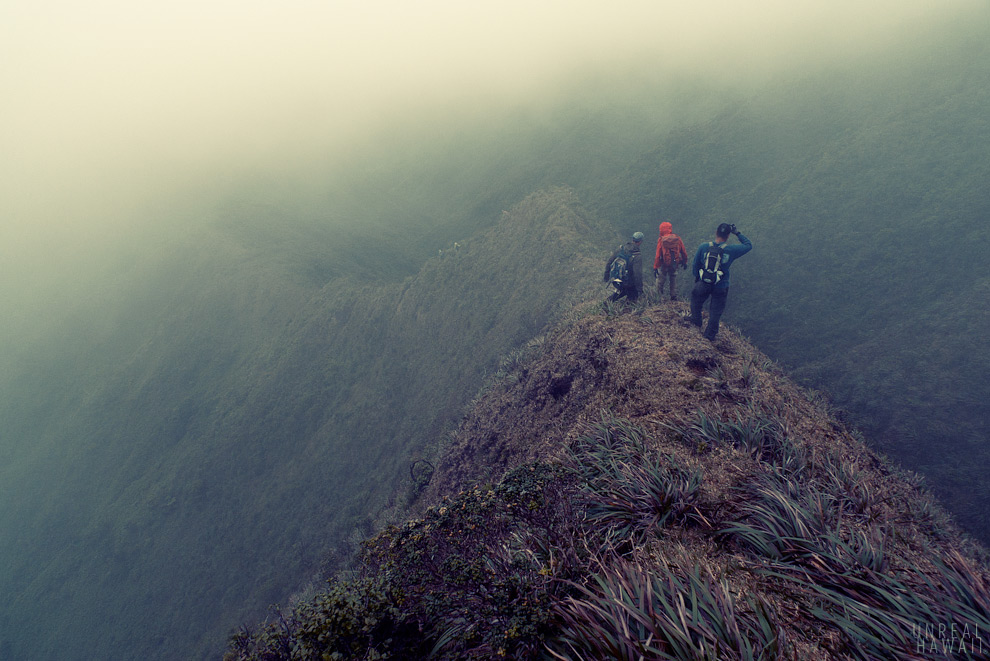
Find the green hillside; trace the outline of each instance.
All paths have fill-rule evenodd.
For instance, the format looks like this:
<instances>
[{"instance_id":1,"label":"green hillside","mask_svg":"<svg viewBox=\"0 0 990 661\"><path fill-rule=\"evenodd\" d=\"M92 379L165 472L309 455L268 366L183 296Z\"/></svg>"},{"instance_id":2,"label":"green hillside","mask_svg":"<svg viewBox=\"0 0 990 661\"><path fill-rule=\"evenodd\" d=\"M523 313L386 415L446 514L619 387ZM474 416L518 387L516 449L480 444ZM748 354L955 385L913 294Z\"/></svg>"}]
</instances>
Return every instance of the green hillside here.
<instances>
[{"instance_id":1,"label":"green hillside","mask_svg":"<svg viewBox=\"0 0 990 661\"><path fill-rule=\"evenodd\" d=\"M22 404L35 414L12 432L33 441L8 450L13 460L4 466L3 528L12 530L31 521L32 536L3 536L5 593L19 595L7 616L19 643L6 640L16 658L30 639L38 658L117 658L123 649L136 658L171 658L218 648L229 629L317 573L327 554L349 555L348 539L355 529L370 532L371 521L391 498L405 496L408 463L441 436L502 355L540 330L554 312L586 287L591 239L598 234L570 192L536 194L500 218L493 228L428 261L418 275L398 285L366 284L340 277L318 287L238 238L217 233L182 268L164 312L134 334L101 348L104 364L64 370L64 419L45 416L47 379L35 374L38 391L9 402L5 420ZM115 622L112 638L100 623L109 617ZM539 282L533 281L533 264L539 264ZM547 250L563 240L567 250Z\"/></svg>"},{"instance_id":2,"label":"green hillside","mask_svg":"<svg viewBox=\"0 0 990 661\"><path fill-rule=\"evenodd\" d=\"M703 83L574 86L532 111L524 109L395 128L341 167L300 164L312 186L270 181L232 183L188 222L188 233L155 249L143 244L136 257L106 266L114 286L81 293L69 312L4 351L0 403L0 658L52 659L216 657L230 632L350 561L358 542L383 522L404 516L412 460L434 457L480 389L561 312L596 292L603 261L622 236L639 229L653 242L658 220L670 220L691 249L725 219L739 224L757 247L735 271L726 319L804 384L829 392L838 421L861 429L868 444L920 473L972 536L990 540L986 398L987 277L974 265L988 214L990 53L979 25L945 42L938 31L862 61L849 62L746 93L706 87Z\"/></svg>"},{"instance_id":3,"label":"green hillside","mask_svg":"<svg viewBox=\"0 0 990 661\"><path fill-rule=\"evenodd\" d=\"M984 109L990 105L990 51L984 38L955 42L944 58L926 58L921 52L897 53L878 59L874 68L832 72L764 93L705 126L677 132L609 187L629 193L616 201L604 189L597 198L600 207L646 220L658 214L679 224L682 234L701 241L722 220L737 223L759 247L734 279L729 314L763 350L789 367L802 382L826 390L878 446L905 464L930 476L935 489L973 532L987 539L989 492L981 475L990 463L990 420L979 405L990 396L990 360L980 348L990 331L990 318L985 314L989 279L978 267L983 224L990 215L990 121Z\"/></svg>"},{"instance_id":4,"label":"green hillside","mask_svg":"<svg viewBox=\"0 0 990 661\"><path fill-rule=\"evenodd\" d=\"M965 541L916 476L895 468L859 441L816 393L798 388L749 342L727 330L713 346L683 319L688 304L666 302L606 311L595 301L580 307L540 339L470 409L444 452L416 517L387 528L364 545L358 572L332 580L329 588L232 637L225 659L569 659L777 659L986 658L990 620L990 568L986 548Z\"/></svg>"}]
</instances>

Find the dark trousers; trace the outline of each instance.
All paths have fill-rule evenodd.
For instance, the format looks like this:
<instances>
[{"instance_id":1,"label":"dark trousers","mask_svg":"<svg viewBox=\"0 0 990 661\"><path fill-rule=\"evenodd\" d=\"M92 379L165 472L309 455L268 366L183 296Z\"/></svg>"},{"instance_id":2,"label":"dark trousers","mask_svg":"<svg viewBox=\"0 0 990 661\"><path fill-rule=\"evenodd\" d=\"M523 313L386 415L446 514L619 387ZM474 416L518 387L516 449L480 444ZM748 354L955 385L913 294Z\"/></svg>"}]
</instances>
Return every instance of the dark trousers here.
<instances>
[{"instance_id":1,"label":"dark trousers","mask_svg":"<svg viewBox=\"0 0 990 661\"><path fill-rule=\"evenodd\" d=\"M708 340L714 340L719 328L719 322L726 305L728 288L720 289L715 289L713 285L698 281L694 286L691 296L691 322L700 328L702 324L702 308L707 299L711 298L708 323L703 334Z\"/></svg>"},{"instance_id":2,"label":"dark trousers","mask_svg":"<svg viewBox=\"0 0 990 661\"><path fill-rule=\"evenodd\" d=\"M633 286L628 287L624 287L612 294L608 300L614 302L626 296L630 302L635 302L639 296L639 291Z\"/></svg>"}]
</instances>

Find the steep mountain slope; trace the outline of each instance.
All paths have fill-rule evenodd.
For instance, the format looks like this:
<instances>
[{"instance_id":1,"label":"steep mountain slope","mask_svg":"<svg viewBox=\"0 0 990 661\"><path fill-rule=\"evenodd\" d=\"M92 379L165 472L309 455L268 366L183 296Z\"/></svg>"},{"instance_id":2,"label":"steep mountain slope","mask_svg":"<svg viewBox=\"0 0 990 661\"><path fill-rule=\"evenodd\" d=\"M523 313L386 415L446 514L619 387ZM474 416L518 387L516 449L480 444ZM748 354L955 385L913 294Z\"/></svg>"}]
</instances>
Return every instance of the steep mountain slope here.
<instances>
[{"instance_id":1,"label":"steep mountain slope","mask_svg":"<svg viewBox=\"0 0 990 661\"><path fill-rule=\"evenodd\" d=\"M0 537L0 589L9 603L0 643L11 658L178 658L216 654L230 630L268 604L281 602L318 572L328 554L350 555L348 539L356 529L368 533L376 512L405 493L408 464L447 429L499 357L540 330L561 304L580 296L599 260L587 258L601 235L569 190L538 193L495 219L494 226L431 259L417 276L397 285L337 276L327 282L252 237L238 236L230 227L196 237L196 245L156 280L153 299L94 347L78 340L27 367L0 406L6 463L0 466L0 529L20 532ZM365 262L382 269L373 242L362 245ZM302 265L316 264L321 247L313 244Z\"/></svg>"},{"instance_id":2,"label":"steep mountain slope","mask_svg":"<svg viewBox=\"0 0 990 661\"><path fill-rule=\"evenodd\" d=\"M78 304L93 311L67 320L52 342L4 358L0 384L0 593L7 597L0 619L0 658L179 657L214 651L231 627L298 588L312 575L347 558L356 540L403 503L411 460L428 456L486 376L510 366L513 348L597 279L603 248L616 242L611 230L655 232L656 220L671 219L690 246L725 218L741 223L759 247L735 275L727 318L806 383L825 388L880 448L925 474L971 531L987 540L987 358L979 342L988 335L987 278L968 272L987 212L989 52L983 24L970 31L936 31L888 54L748 95L634 81L635 92L581 85L583 104L563 97L545 112L447 123L401 141L396 134L346 167L361 174L337 179L307 198L289 181L280 197L231 184L225 224L204 232L196 215L188 245L151 276L135 280L124 305L115 306L102 289L82 293ZM537 195L518 208L508 206L540 185L570 183L591 212L562 190ZM575 381L562 372L545 409L551 414ZM130 256L111 280L130 280L136 259ZM324 175L300 164L308 182Z\"/></svg>"},{"instance_id":3,"label":"steep mountain slope","mask_svg":"<svg viewBox=\"0 0 990 661\"><path fill-rule=\"evenodd\" d=\"M759 247L734 279L729 313L761 349L788 367L802 383L829 391L874 443L902 463L929 476L932 486L973 533L990 540L990 492L981 477L990 465L990 419L983 404L990 396L990 359L981 347L990 330L986 274L969 266L980 261L983 229L990 210L990 124L984 109L990 105L990 49L985 22L946 41L935 32L865 63L854 63L761 91L705 125L676 130L618 177L587 197L602 216L637 219L648 228L658 216L670 220L689 244L707 240L718 222L736 222Z\"/></svg>"},{"instance_id":4,"label":"steep mountain slope","mask_svg":"<svg viewBox=\"0 0 990 661\"><path fill-rule=\"evenodd\" d=\"M228 659L323 658L336 653L352 658L532 658L550 649L561 658L969 658L983 658L990 643L990 569L985 548L965 540L915 476L893 467L833 416L821 395L798 387L745 339L728 329L713 347L683 321L684 304L644 305L618 315L593 303L576 308L568 319L531 344L476 401L452 437L412 520L384 531L366 544L361 573L279 615L278 623L232 639Z\"/></svg>"}]
</instances>

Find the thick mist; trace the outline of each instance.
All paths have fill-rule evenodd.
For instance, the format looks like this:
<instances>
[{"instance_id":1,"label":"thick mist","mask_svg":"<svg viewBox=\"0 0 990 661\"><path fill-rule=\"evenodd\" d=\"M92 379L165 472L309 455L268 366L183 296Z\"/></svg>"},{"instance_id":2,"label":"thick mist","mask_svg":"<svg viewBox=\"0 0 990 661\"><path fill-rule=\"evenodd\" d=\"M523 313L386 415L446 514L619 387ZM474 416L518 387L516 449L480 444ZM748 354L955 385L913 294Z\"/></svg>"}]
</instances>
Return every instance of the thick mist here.
<instances>
[{"instance_id":1,"label":"thick mist","mask_svg":"<svg viewBox=\"0 0 990 661\"><path fill-rule=\"evenodd\" d=\"M413 131L432 139L469 118L479 127L510 112L556 112L552 100L580 89L600 104L658 80L703 81L717 89L747 90L783 73L855 56L940 19L975 10L981 3L876 2L863 3L712 2L689 8L680 3L486 3L470 5L442 0L412 5L395 1L314 3L122 3L102 0L84 6L69 2L10 2L0 8L0 139L5 157L0 162L0 295L5 311L0 340L13 345L54 323L92 288L113 297L116 278L170 251L175 242L211 223L218 204L266 189L275 204L306 196L324 201L330 180L346 189L356 158L367 172L369 153L389 161L391 147ZM327 213L326 223L346 225L344 214Z\"/></svg>"},{"instance_id":2,"label":"thick mist","mask_svg":"<svg viewBox=\"0 0 990 661\"><path fill-rule=\"evenodd\" d=\"M780 300L813 313L823 297L798 303L788 279L757 275L780 267L773 246L788 247L793 223L816 217L823 235L848 186L868 201L870 182L889 183L885 118L895 121L910 84L886 97L873 97L873 81L910 80L919 47L935 62L941 48L988 16L983 2L757 3L712 2L691 10L676 3L496 3L467 7L451 2L290 3L130 4L99 1L83 8L67 2L9 3L0 9L0 61L17 63L0 70L0 306L0 521L17 535L0 534L0 587L14 596L0 617L0 651L36 649L38 658L82 658L93 648L122 654L213 650L233 627L297 590L341 537L371 529L371 517L407 470L406 457L441 436L500 355L542 327L524 288L497 287L510 303L479 311L448 284L437 250L476 237L531 192L566 183L611 229L647 229L659 213L675 215L685 239L706 233L713 218L752 206L751 226L762 244L739 273L739 301L756 312L729 311L759 329L775 351L795 337L764 323ZM531 239L531 227L492 251L505 261L471 262L471 286L481 291ZM851 207L852 244L861 246L876 218ZM941 180L964 188L948 152L938 160ZM556 230L604 246L598 227ZM882 231L896 234L899 217L887 210ZM818 131L825 124L855 142L852 146ZM815 166L795 179L781 163ZM862 299L852 284L838 293L845 302ZM866 281L865 270L850 271L842 282ZM947 354L966 342L948 332ZM800 104L781 92L801 88ZM867 380L854 393L877 389Z\"/></svg>"}]
</instances>

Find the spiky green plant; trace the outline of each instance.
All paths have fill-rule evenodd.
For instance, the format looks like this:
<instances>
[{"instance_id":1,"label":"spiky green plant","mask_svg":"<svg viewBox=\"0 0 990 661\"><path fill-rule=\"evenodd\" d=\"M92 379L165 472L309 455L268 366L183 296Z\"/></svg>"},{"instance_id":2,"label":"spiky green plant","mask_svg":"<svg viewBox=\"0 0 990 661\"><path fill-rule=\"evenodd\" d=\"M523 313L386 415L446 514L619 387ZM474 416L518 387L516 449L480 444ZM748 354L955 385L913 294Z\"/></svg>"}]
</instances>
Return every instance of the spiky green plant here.
<instances>
[{"instance_id":1,"label":"spiky green plant","mask_svg":"<svg viewBox=\"0 0 990 661\"><path fill-rule=\"evenodd\" d=\"M701 517L696 505L698 493L701 483L701 473L697 471L690 472L669 465L669 457L656 455L641 458L638 462L624 462L612 465L619 470L613 479L587 488L588 520L618 529L620 537L636 537L640 539L664 525L670 520L684 520L692 516Z\"/></svg>"},{"instance_id":2,"label":"spiky green plant","mask_svg":"<svg viewBox=\"0 0 990 661\"><path fill-rule=\"evenodd\" d=\"M595 576L593 587L578 586L579 594L557 605L555 611L561 623L561 636L551 647L551 652L557 659L724 659L778 659L784 646L783 634L770 607L762 600L751 598L740 608L724 580L717 580L709 570L696 566L683 575L669 566L659 572L646 570L632 563L621 562Z\"/></svg>"},{"instance_id":3,"label":"spiky green plant","mask_svg":"<svg viewBox=\"0 0 990 661\"><path fill-rule=\"evenodd\" d=\"M741 448L755 458L762 458L771 454L774 447L779 443L774 421L760 417L744 417L737 413L735 422L722 424L731 437L735 446Z\"/></svg>"},{"instance_id":4,"label":"spiky green plant","mask_svg":"<svg viewBox=\"0 0 990 661\"><path fill-rule=\"evenodd\" d=\"M863 660L886 658L910 659L925 658L916 653L917 640L912 637L912 626L920 622L934 621L935 613L901 582L881 574L870 573L863 577L832 573L799 580L800 584L817 598L810 612L814 617L833 626L844 634L846 648L841 651Z\"/></svg>"},{"instance_id":5,"label":"spiky green plant","mask_svg":"<svg viewBox=\"0 0 990 661\"><path fill-rule=\"evenodd\" d=\"M742 383L744 387L751 388L755 386L759 383L759 379L756 373L755 365L752 359L748 359L745 363L742 370Z\"/></svg>"},{"instance_id":6,"label":"spiky green plant","mask_svg":"<svg viewBox=\"0 0 990 661\"><path fill-rule=\"evenodd\" d=\"M778 417L752 413L748 418L737 414L735 422L727 422L723 423L727 432L732 438L735 446L746 450L753 457L772 468L795 477L803 476L810 464L804 447L790 435L788 426Z\"/></svg>"},{"instance_id":7,"label":"spiky green plant","mask_svg":"<svg viewBox=\"0 0 990 661\"><path fill-rule=\"evenodd\" d=\"M739 491L744 500L741 510L744 520L732 524L719 531L724 535L731 536L746 549L768 559L785 562L793 562L816 557L820 549L820 542L823 535L834 534L835 524L830 518L830 509L825 495L818 492L809 492L797 498L792 496L787 489L768 485Z\"/></svg>"},{"instance_id":8,"label":"spiky green plant","mask_svg":"<svg viewBox=\"0 0 990 661\"><path fill-rule=\"evenodd\" d=\"M938 658L984 659L979 635L972 635L967 646L961 635L956 637L957 650L951 650L924 628L946 623L967 623L975 631L990 631L990 592L986 578L956 552L946 560L934 559L935 571L914 566L893 575L886 549L887 537L884 527L856 528L843 516L845 497L831 493L828 488L840 481L841 473L826 470L825 489L816 482L802 484L779 471L769 472L755 485L741 491L740 519L720 531L743 548L770 561L759 570L791 584L796 593L805 593L810 615L844 633L840 653L861 659L894 658L932 658L927 645L942 646Z\"/></svg>"},{"instance_id":9,"label":"spiky green plant","mask_svg":"<svg viewBox=\"0 0 990 661\"><path fill-rule=\"evenodd\" d=\"M806 479L811 467L809 456L803 445L787 436L778 437L778 444L773 449L769 456L763 461L772 472L777 472L795 479Z\"/></svg>"},{"instance_id":10,"label":"spiky green plant","mask_svg":"<svg viewBox=\"0 0 990 661\"><path fill-rule=\"evenodd\" d=\"M798 572L770 572L790 581L814 597L811 615L843 631L846 647L839 651L860 659L894 658L903 659L985 659L990 651L990 642L984 638L990 629L990 588L985 577L957 552L951 552L945 560L934 558L935 571L932 575L914 565L903 575L914 578L911 583L888 572L862 568L858 571L830 571L813 568Z\"/></svg>"},{"instance_id":11,"label":"spiky green plant","mask_svg":"<svg viewBox=\"0 0 990 661\"><path fill-rule=\"evenodd\" d=\"M626 419L613 417L608 411L602 411L600 421L590 426L586 432L575 441L570 448L574 467L584 479L592 484L615 477L621 473L620 463L633 460L647 451L644 441L645 436L643 430Z\"/></svg>"},{"instance_id":12,"label":"spiky green plant","mask_svg":"<svg viewBox=\"0 0 990 661\"><path fill-rule=\"evenodd\" d=\"M710 445L719 445L728 440L728 434L725 430L723 423L717 418L709 415L699 408L696 420L686 426L677 422L662 422L661 427L668 430L691 445L698 447L706 447Z\"/></svg>"},{"instance_id":13,"label":"spiky green plant","mask_svg":"<svg viewBox=\"0 0 990 661\"><path fill-rule=\"evenodd\" d=\"M619 311L617 304L610 299L606 299L600 304L598 312L608 318L611 318L617 315Z\"/></svg>"},{"instance_id":14,"label":"spiky green plant","mask_svg":"<svg viewBox=\"0 0 990 661\"><path fill-rule=\"evenodd\" d=\"M840 500L843 511L848 514L870 518L874 508L884 500L877 491L876 483L868 477L864 470L852 461L848 461L828 453L822 460L818 462L821 474L826 485L837 495Z\"/></svg>"},{"instance_id":15,"label":"spiky green plant","mask_svg":"<svg viewBox=\"0 0 990 661\"><path fill-rule=\"evenodd\" d=\"M684 469L673 457L646 446L644 431L627 420L605 417L593 427L572 445L571 462L574 471L582 477L588 519L615 531L621 539L642 539L671 520L704 520L696 504L702 479L701 471Z\"/></svg>"},{"instance_id":16,"label":"spiky green plant","mask_svg":"<svg viewBox=\"0 0 990 661\"><path fill-rule=\"evenodd\" d=\"M778 419L753 411L747 417L737 413L734 421L719 419L699 409L696 419L687 426L677 423L662 423L662 426L696 447L717 446L727 444L744 451L760 461L785 473L796 476L804 475L810 466L805 448L790 436L787 426Z\"/></svg>"}]
</instances>

